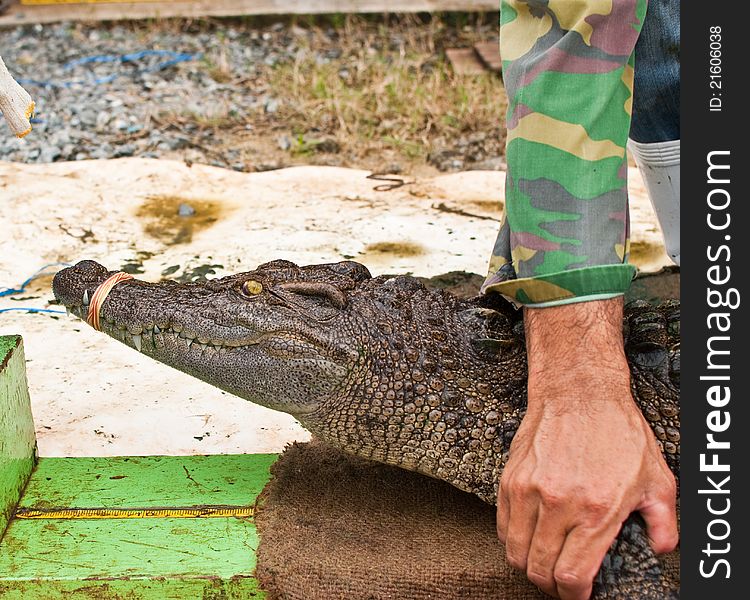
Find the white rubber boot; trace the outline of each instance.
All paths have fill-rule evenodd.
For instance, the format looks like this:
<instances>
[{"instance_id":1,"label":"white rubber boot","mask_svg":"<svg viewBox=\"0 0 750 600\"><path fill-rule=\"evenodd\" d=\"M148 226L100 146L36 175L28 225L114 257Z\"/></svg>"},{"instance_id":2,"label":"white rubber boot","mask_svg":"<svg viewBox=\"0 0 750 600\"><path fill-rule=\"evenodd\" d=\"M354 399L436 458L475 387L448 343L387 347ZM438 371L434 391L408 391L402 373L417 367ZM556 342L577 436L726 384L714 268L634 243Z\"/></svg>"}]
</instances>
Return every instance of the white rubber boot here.
<instances>
[{"instance_id":1,"label":"white rubber boot","mask_svg":"<svg viewBox=\"0 0 750 600\"><path fill-rule=\"evenodd\" d=\"M651 143L640 143L629 139L628 146L639 168L663 233L666 249L668 254L675 264L680 265L680 140Z\"/></svg>"}]
</instances>

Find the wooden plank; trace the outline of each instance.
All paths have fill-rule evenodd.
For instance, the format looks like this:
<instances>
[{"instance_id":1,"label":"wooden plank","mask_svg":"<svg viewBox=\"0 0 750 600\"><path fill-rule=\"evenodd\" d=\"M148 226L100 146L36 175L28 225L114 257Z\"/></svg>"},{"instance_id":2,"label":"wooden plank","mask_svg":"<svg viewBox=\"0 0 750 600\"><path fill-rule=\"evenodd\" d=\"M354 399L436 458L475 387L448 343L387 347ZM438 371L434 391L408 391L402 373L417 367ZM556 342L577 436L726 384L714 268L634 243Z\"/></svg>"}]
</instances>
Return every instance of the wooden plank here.
<instances>
[{"instance_id":1,"label":"wooden plank","mask_svg":"<svg viewBox=\"0 0 750 600\"><path fill-rule=\"evenodd\" d=\"M129 0L129 2L125 2L122 0L19 0L20 5L48 5L71 4L85 4L108 3L133 4L143 2L154 2L160 0ZM189 2L193 0L170 0L173 2Z\"/></svg>"},{"instance_id":2,"label":"wooden plank","mask_svg":"<svg viewBox=\"0 0 750 600\"><path fill-rule=\"evenodd\" d=\"M252 518L216 516L212 518L36 519L13 519L0 543L0 597L4 600L25 600L30 598L88 600L95 598L137 598L141 600L179 600L189 598L247 599L264 597L254 577L259 537ZM242 455L97 458L42 458L31 477L21 507L51 508L56 506L85 508L170 507L217 505L252 507L269 478L276 454Z\"/></svg>"},{"instance_id":3,"label":"wooden plank","mask_svg":"<svg viewBox=\"0 0 750 600\"><path fill-rule=\"evenodd\" d=\"M39 581L16 581L11 584L4 584L0 580L0 596L4 600L189 600L203 599L208 600L261 600L266 596L259 588L255 578L237 577L229 580L212 578L176 579L120 579L108 581L49 580Z\"/></svg>"},{"instance_id":4,"label":"wooden plank","mask_svg":"<svg viewBox=\"0 0 750 600\"><path fill-rule=\"evenodd\" d=\"M130 3L92 3L72 5L34 6L14 5L0 19L0 26L10 26L28 23L45 23L68 20L85 20L89 21L181 17L192 18L214 16L305 14L348 13L387 13L436 12L463 11L477 12L498 10L499 4L497 0L402 0L395 2L387 0L193 0L188 2L173 2L163 1Z\"/></svg>"},{"instance_id":5,"label":"wooden plank","mask_svg":"<svg viewBox=\"0 0 750 600\"><path fill-rule=\"evenodd\" d=\"M250 519L219 518L215 519L97 520L65 520L55 521L13 520L0 545L0 597L8 599L10 590L18 590L17 582L38 582L31 598L47 598L47 587L50 582L74 580L81 584L95 581L116 586L114 580L136 580L167 578L178 583L191 579L219 579L225 581L240 577L251 580L256 564L255 551L259 541L255 525ZM257 587L254 581L246 581L251 590ZM188 598L201 598L201 594L184 596Z\"/></svg>"},{"instance_id":6,"label":"wooden plank","mask_svg":"<svg viewBox=\"0 0 750 600\"><path fill-rule=\"evenodd\" d=\"M502 68L502 62L498 40L490 41L479 42L474 45L474 49L482 63L487 66L488 69L494 72L501 72Z\"/></svg>"},{"instance_id":7,"label":"wooden plank","mask_svg":"<svg viewBox=\"0 0 750 600\"><path fill-rule=\"evenodd\" d=\"M473 48L450 48L445 51L448 59L453 69L457 74L464 75L473 75L485 73L486 69L477 56Z\"/></svg>"},{"instance_id":8,"label":"wooden plank","mask_svg":"<svg viewBox=\"0 0 750 600\"><path fill-rule=\"evenodd\" d=\"M133 4L143 2L154 2L160 0L129 0L128 2L124 2L124 0L19 0L19 3L23 5L47 5L70 4L85 4L108 3ZM189 2L193 0L170 0L173 2Z\"/></svg>"},{"instance_id":9,"label":"wooden plank","mask_svg":"<svg viewBox=\"0 0 750 600\"><path fill-rule=\"evenodd\" d=\"M25 360L21 336L0 336L0 539L1 539L34 466L36 443L25 368Z\"/></svg>"},{"instance_id":10,"label":"wooden plank","mask_svg":"<svg viewBox=\"0 0 750 600\"><path fill-rule=\"evenodd\" d=\"M98 457L74 458L40 458L38 466L18 507L33 509L58 507L107 508L189 507L202 505L245 506L252 505L268 480L270 467L277 458L277 454L253 454L245 455L122 457L118 458Z\"/></svg>"}]
</instances>

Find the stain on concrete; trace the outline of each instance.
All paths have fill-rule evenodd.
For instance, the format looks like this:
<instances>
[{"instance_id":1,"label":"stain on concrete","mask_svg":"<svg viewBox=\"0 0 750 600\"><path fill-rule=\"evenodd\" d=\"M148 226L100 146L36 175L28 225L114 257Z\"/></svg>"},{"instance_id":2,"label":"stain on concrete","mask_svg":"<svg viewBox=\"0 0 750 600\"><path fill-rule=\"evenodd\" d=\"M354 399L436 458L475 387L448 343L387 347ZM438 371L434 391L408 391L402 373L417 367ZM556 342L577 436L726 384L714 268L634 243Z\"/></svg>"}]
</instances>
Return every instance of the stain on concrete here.
<instances>
[{"instance_id":1,"label":"stain on concrete","mask_svg":"<svg viewBox=\"0 0 750 600\"><path fill-rule=\"evenodd\" d=\"M629 262L637 265L641 265L653 262L656 262L663 256L664 252L663 246L658 244L641 241L633 241L630 246L630 251Z\"/></svg>"},{"instance_id":2,"label":"stain on concrete","mask_svg":"<svg viewBox=\"0 0 750 600\"><path fill-rule=\"evenodd\" d=\"M164 195L154 195L147 198L136 211L135 216L142 220L145 233L161 241L167 245L185 244L191 242L194 234L211 226L223 215L224 208L219 201Z\"/></svg>"},{"instance_id":3,"label":"stain on concrete","mask_svg":"<svg viewBox=\"0 0 750 600\"><path fill-rule=\"evenodd\" d=\"M499 200L488 200L485 199L481 200L472 200L467 203L483 211L491 213L501 213L504 208L504 202Z\"/></svg>"},{"instance_id":4,"label":"stain on concrete","mask_svg":"<svg viewBox=\"0 0 750 600\"><path fill-rule=\"evenodd\" d=\"M384 241L370 244L365 247L363 254L374 256L383 255L406 257L419 256L427 253L424 247L416 243L405 241L400 242Z\"/></svg>"}]
</instances>

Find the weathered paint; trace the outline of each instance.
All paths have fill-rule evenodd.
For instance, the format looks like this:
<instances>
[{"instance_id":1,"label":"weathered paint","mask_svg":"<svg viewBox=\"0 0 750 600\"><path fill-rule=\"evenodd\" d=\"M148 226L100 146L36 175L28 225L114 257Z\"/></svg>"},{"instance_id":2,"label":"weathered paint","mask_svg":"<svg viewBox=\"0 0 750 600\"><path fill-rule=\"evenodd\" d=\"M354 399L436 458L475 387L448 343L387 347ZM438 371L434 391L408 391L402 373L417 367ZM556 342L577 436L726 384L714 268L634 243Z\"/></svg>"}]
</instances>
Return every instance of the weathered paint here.
<instances>
[{"instance_id":1,"label":"weathered paint","mask_svg":"<svg viewBox=\"0 0 750 600\"><path fill-rule=\"evenodd\" d=\"M0 598L11 600L74 598L79 599L99 598L136 600L193 599L225 600L263 597L254 578L257 531L251 518L219 517L211 518L87 519L14 519L0 543ZM252 507L269 477L269 469L277 455L251 455L97 458L41 458L19 506L25 509L60 508L180 508L210 505Z\"/></svg>"},{"instance_id":2,"label":"weathered paint","mask_svg":"<svg viewBox=\"0 0 750 600\"><path fill-rule=\"evenodd\" d=\"M23 344L20 336L0 336L0 540L33 468L36 446L33 422L26 378Z\"/></svg>"},{"instance_id":3,"label":"weathered paint","mask_svg":"<svg viewBox=\"0 0 750 600\"><path fill-rule=\"evenodd\" d=\"M12 520L0 546L0 585L11 580L80 580L122 578L138 579L167 577L188 578L199 577L225 579L240 576L252 577L255 566L255 551L258 539L254 523L250 519L218 518L214 519L105 520Z\"/></svg>"},{"instance_id":4,"label":"weathered paint","mask_svg":"<svg viewBox=\"0 0 750 600\"><path fill-rule=\"evenodd\" d=\"M54 458L41 458L19 507L28 508L74 507L83 508L107 508L186 507L204 505L251 506L267 481L270 466L276 460L277 454L242 455L118 457Z\"/></svg>"},{"instance_id":5,"label":"weathered paint","mask_svg":"<svg viewBox=\"0 0 750 600\"><path fill-rule=\"evenodd\" d=\"M176 518L214 518L221 517L250 518L254 516L256 510L251 506L242 507L202 505L194 507L160 508L87 508L33 509L20 508L15 511L14 519L111 519Z\"/></svg>"},{"instance_id":6,"label":"weathered paint","mask_svg":"<svg viewBox=\"0 0 750 600\"><path fill-rule=\"evenodd\" d=\"M262 591L257 589L255 579L242 577L227 581L201 578L197 579L182 579L140 580L134 579L103 581L66 581L62 580L45 582L41 586L39 582L14 582L12 589L0 580L0 597L4 600L256 600L261 600L265 597Z\"/></svg>"}]
</instances>

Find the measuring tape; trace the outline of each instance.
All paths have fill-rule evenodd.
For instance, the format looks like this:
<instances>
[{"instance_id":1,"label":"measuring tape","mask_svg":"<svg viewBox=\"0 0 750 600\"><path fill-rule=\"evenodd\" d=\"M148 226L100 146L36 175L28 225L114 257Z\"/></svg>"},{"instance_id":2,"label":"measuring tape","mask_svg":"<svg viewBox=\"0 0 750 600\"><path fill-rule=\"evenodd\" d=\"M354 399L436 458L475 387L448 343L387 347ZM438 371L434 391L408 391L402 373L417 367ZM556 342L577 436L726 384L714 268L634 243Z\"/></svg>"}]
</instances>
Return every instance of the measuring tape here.
<instances>
[{"instance_id":1,"label":"measuring tape","mask_svg":"<svg viewBox=\"0 0 750 600\"><path fill-rule=\"evenodd\" d=\"M254 516L254 507L216 506L197 506L195 507L163 508L48 508L43 509L19 508L14 515L16 519L131 519L154 518L212 518L225 517L248 518Z\"/></svg>"}]
</instances>

